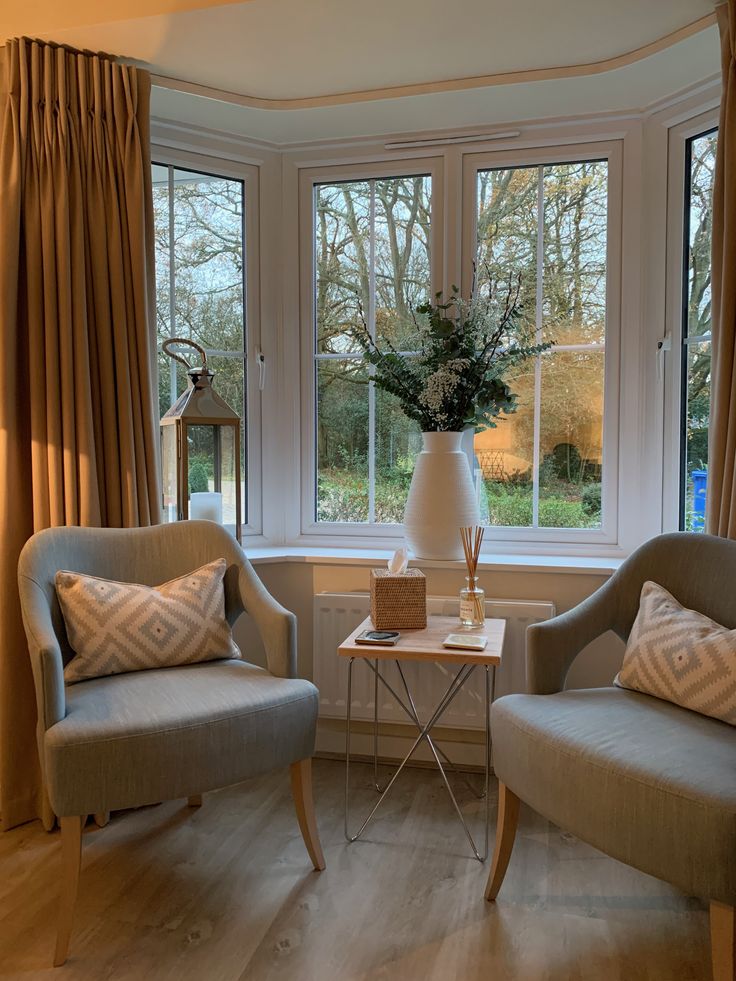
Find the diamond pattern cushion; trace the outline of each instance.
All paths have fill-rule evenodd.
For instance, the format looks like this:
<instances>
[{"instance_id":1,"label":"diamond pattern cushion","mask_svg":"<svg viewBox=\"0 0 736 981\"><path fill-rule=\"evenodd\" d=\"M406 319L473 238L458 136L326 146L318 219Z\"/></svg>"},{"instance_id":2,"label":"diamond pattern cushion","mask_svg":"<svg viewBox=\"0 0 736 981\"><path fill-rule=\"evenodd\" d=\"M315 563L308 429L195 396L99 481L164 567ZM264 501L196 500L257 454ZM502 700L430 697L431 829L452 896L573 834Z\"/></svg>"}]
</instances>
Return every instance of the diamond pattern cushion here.
<instances>
[{"instance_id":1,"label":"diamond pattern cushion","mask_svg":"<svg viewBox=\"0 0 736 981\"><path fill-rule=\"evenodd\" d=\"M64 618L69 642L75 654L64 670L65 682L70 683L115 674L240 656L225 615L225 598L223 584L227 564L224 558L213 561L186 575L156 587L113 581L65 571L58 571L55 578L56 591Z\"/></svg>"},{"instance_id":2,"label":"diamond pattern cushion","mask_svg":"<svg viewBox=\"0 0 736 981\"><path fill-rule=\"evenodd\" d=\"M646 581L642 587L639 610L629 637L621 670L613 682L617 686L649 694L702 714L736 725L736 630L729 630L698 612L684 608L668 591L654 582Z\"/></svg>"}]
</instances>

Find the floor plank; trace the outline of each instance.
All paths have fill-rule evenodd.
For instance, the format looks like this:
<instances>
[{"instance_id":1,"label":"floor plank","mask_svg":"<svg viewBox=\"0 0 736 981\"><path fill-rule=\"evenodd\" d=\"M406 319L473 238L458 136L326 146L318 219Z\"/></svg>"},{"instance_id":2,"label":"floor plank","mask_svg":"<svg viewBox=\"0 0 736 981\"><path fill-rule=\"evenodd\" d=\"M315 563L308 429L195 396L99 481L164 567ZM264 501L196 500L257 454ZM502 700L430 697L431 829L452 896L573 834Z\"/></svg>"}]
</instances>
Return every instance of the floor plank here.
<instances>
[{"instance_id":1,"label":"floor plank","mask_svg":"<svg viewBox=\"0 0 736 981\"><path fill-rule=\"evenodd\" d=\"M84 833L82 875L70 958L62 974L52 970L58 865L58 838L31 824L0 835L0 978L27 981L55 977L71 981L408 981L477 981L495 978L537 981L706 981L710 975L706 905L606 857L522 807L518 840L496 905L482 901L487 869L468 856L466 841L437 775L422 769L406 769L364 839L349 846L342 835L343 767L335 761L315 762L315 801L328 871L313 872L294 815L287 771L205 796L203 807L193 811L183 800L113 816L105 829L89 825ZM355 819L372 803L371 767L354 766ZM457 794L467 816L480 823L482 807L458 781Z\"/></svg>"}]
</instances>

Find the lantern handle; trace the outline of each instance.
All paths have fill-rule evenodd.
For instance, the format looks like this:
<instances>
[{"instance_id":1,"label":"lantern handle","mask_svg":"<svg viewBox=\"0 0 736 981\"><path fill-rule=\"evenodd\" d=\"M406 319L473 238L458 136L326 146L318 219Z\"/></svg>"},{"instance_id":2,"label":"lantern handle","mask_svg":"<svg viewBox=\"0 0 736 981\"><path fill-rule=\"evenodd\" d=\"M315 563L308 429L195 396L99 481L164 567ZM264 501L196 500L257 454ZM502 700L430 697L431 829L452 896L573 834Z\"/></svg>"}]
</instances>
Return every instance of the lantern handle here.
<instances>
[{"instance_id":1,"label":"lantern handle","mask_svg":"<svg viewBox=\"0 0 736 981\"><path fill-rule=\"evenodd\" d=\"M194 349L201 355L203 368L207 368L207 358L206 351L200 345L193 341L184 338L172 337L163 341L162 346L162 351L176 361L185 366L187 370L191 370L191 366L187 360L178 354L169 349L174 346L185 345Z\"/></svg>"}]
</instances>

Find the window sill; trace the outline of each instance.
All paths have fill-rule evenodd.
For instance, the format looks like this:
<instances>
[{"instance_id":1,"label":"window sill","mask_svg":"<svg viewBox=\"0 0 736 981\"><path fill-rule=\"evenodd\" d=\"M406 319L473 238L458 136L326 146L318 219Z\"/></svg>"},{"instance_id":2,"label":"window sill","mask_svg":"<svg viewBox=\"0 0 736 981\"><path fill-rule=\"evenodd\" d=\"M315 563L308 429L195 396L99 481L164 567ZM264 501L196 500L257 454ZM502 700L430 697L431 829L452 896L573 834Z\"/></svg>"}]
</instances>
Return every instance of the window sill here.
<instances>
[{"instance_id":1,"label":"window sill","mask_svg":"<svg viewBox=\"0 0 736 981\"><path fill-rule=\"evenodd\" d=\"M393 549L380 549L333 547L248 546L247 540L244 547L250 562L255 566L282 563L302 563L315 565L384 566L393 553ZM607 557L515 554L497 554L481 557L478 568L485 571L497 571L557 574L580 574L610 576L620 565L624 558ZM412 559L411 566L422 569L465 570L464 561L451 561Z\"/></svg>"}]
</instances>

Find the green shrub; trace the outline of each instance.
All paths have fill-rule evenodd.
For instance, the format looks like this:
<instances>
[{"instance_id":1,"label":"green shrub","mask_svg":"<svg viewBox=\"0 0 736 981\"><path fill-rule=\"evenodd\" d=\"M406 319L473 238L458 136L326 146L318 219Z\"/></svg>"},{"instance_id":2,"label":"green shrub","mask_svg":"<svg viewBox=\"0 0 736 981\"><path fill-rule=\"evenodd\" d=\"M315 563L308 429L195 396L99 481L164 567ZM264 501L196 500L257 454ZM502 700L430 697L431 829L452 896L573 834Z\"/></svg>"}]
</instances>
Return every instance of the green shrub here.
<instances>
[{"instance_id":1,"label":"green shrub","mask_svg":"<svg viewBox=\"0 0 736 981\"><path fill-rule=\"evenodd\" d=\"M531 491L518 488L510 488L498 489L498 485L488 485L488 505L491 524L498 526L519 527L528 527L532 525L533 508ZM539 503L539 527L582 528L591 526L591 517L598 517L586 513L580 500L567 500L562 496L541 496Z\"/></svg>"},{"instance_id":2,"label":"green shrub","mask_svg":"<svg viewBox=\"0 0 736 981\"><path fill-rule=\"evenodd\" d=\"M189 493L194 493L207 492L209 489L209 482L207 468L203 462L195 461L189 466Z\"/></svg>"},{"instance_id":3,"label":"green shrub","mask_svg":"<svg viewBox=\"0 0 736 981\"><path fill-rule=\"evenodd\" d=\"M532 519L532 496L530 490L509 488L511 489L498 492L489 492L488 497L488 504L490 523L497 526L524 527L531 525Z\"/></svg>"},{"instance_id":4,"label":"green shrub","mask_svg":"<svg viewBox=\"0 0 736 981\"><path fill-rule=\"evenodd\" d=\"M539 523L541 527L572 528L587 527L589 523L583 510L582 502L576 501L569 501L556 497L539 499Z\"/></svg>"},{"instance_id":5,"label":"green shrub","mask_svg":"<svg viewBox=\"0 0 736 981\"><path fill-rule=\"evenodd\" d=\"M366 522L368 514L367 474L365 468L355 469L332 468L320 471L318 486L318 520L334 522ZM583 500L578 496L570 501L563 493L543 491L539 504L539 522L541 527L572 528L586 528L597 524L600 519L600 505L595 509L596 492L600 498L600 485L589 485L583 491ZM487 481L483 498L483 520L495 526L528 527L532 524L532 487ZM378 522L402 524L405 505L411 479L409 474L398 470L380 469L376 475L375 516ZM567 492L580 491L567 485Z\"/></svg>"},{"instance_id":6,"label":"green shrub","mask_svg":"<svg viewBox=\"0 0 736 981\"><path fill-rule=\"evenodd\" d=\"M582 507L585 514L596 519L600 519L602 507L602 501L601 496L602 492L600 483L593 483L584 487L582 494Z\"/></svg>"}]
</instances>

